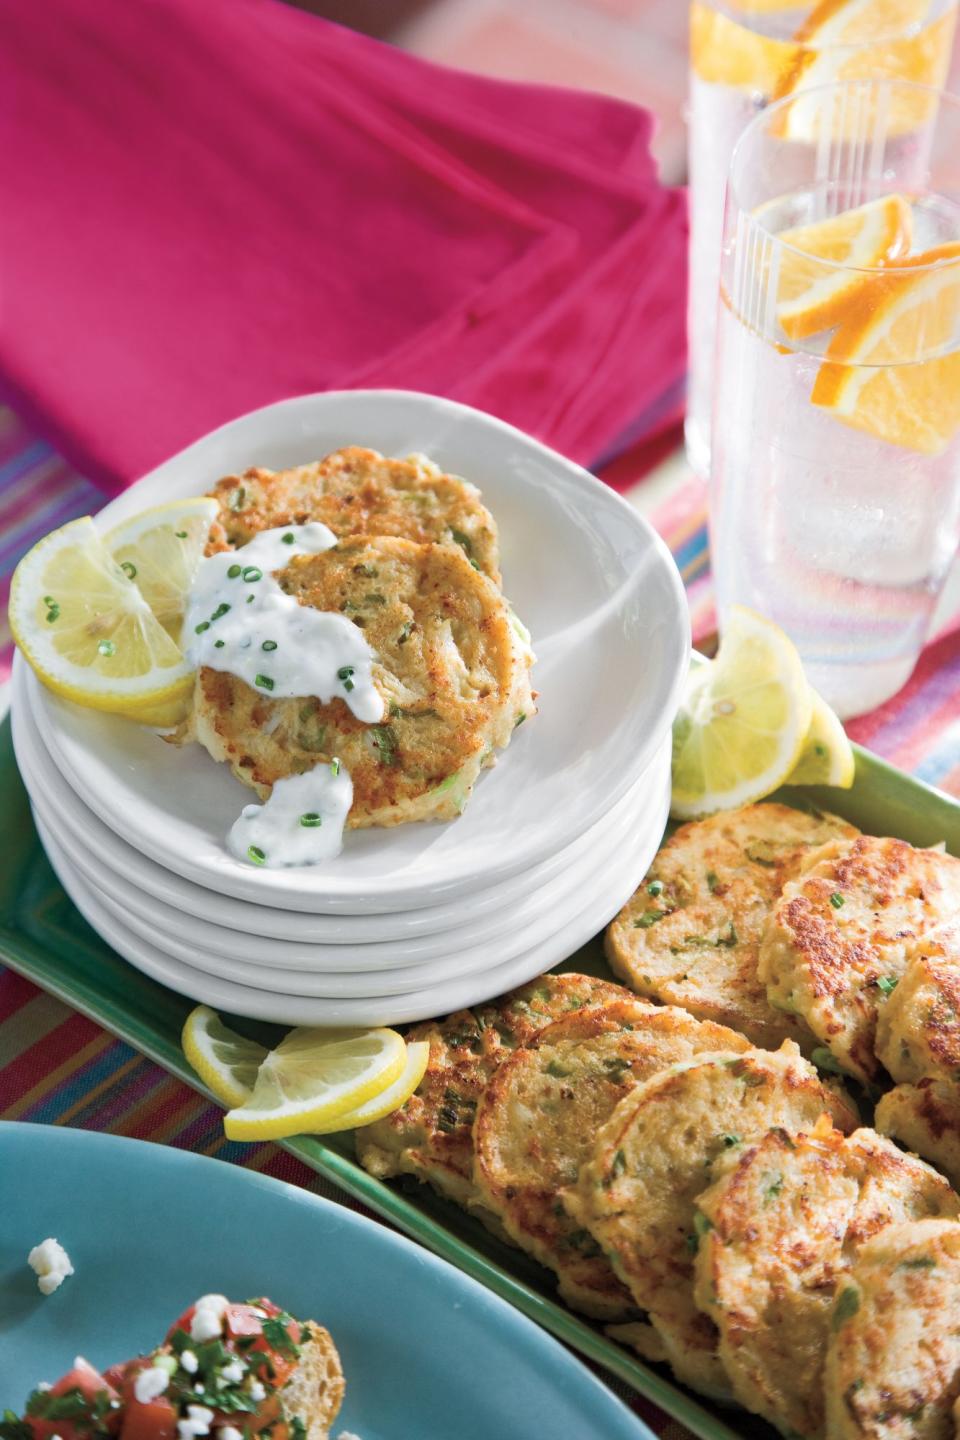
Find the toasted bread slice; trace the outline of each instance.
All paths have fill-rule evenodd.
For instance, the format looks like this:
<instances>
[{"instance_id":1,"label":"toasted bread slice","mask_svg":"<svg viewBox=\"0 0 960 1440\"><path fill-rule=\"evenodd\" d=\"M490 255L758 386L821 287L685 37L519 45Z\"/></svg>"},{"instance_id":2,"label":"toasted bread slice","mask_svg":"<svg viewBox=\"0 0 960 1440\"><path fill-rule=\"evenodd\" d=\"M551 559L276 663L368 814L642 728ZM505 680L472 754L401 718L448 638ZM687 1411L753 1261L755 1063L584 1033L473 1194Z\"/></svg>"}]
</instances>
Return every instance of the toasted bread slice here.
<instances>
[{"instance_id":1,"label":"toasted bread slice","mask_svg":"<svg viewBox=\"0 0 960 1440\"><path fill-rule=\"evenodd\" d=\"M328 1440L330 1429L341 1407L345 1390L345 1382L339 1356L329 1332L315 1321L304 1322L311 1338L302 1345L299 1365L281 1393L288 1418L299 1417L306 1426L306 1440Z\"/></svg>"}]
</instances>

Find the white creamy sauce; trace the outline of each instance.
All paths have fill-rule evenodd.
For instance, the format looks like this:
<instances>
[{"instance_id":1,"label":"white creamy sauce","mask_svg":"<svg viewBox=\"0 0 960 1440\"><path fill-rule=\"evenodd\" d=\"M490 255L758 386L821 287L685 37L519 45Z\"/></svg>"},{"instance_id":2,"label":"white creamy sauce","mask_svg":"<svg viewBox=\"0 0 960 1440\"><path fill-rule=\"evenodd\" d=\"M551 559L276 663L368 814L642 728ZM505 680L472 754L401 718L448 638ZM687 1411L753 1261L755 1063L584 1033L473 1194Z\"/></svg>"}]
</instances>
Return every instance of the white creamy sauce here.
<instances>
[{"instance_id":1,"label":"white creamy sauce","mask_svg":"<svg viewBox=\"0 0 960 1440\"><path fill-rule=\"evenodd\" d=\"M323 762L304 774L290 776L276 782L268 799L263 805L253 804L246 806L230 830L227 843L233 856L269 868L310 865L334 858L341 851L344 825L352 803L353 789L349 774L337 761Z\"/></svg>"},{"instance_id":2,"label":"white creamy sauce","mask_svg":"<svg viewBox=\"0 0 960 1440\"><path fill-rule=\"evenodd\" d=\"M192 586L184 629L188 658L193 665L231 673L266 696L274 698L318 697L324 704L339 696L362 723L377 723L383 718L384 702L372 683L371 672L374 656L359 627L341 613L317 611L283 592L272 572L282 570L295 556L320 553L336 545L336 536L320 522L265 530L240 549L205 557Z\"/></svg>"}]
</instances>

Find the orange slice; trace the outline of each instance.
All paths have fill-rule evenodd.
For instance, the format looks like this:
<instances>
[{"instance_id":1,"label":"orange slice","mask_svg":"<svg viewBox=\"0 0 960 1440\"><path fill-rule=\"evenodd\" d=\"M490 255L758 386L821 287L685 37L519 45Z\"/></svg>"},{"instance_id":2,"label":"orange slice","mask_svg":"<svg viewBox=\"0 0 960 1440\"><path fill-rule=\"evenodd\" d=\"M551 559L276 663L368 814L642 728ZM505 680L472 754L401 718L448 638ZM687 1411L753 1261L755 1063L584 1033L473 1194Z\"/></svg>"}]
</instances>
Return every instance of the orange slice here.
<instances>
[{"instance_id":1,"label":"orange slice","mask_svg":"<svg viewBox=\"0 0 960 1440\"><path fill-rule=\"evenodd\" d=\"M960 429L960 351L941 353L956 339L960 323L960 242L951 242L898 262L897 270L872 276L872 283L859 292L829 346L814 383L811 402L830 411L840 420L888 442L926 455L940 455Z\"/></svg>"},{"instance_id":2,"label":"orange slice","mask_svg":"<svg viewBox=\"0 0 960 1440\"><path fill-rule=\"evenodd\" d=\"M773 98L780 99L824 84L889 77L907 80L936 88L944 83L949 65L957 13L953 6L932 24L925 24L932 0L821 0L795 35L796 51L792 67L782 74ZM878 129L880 139L917 130L933 117L931 97L902 91L886 97L871 90L838 100L817 96L800 96L785 108L776 132L789 139L814 142L826 127L836 138L868 144Z\"/></svg>"},{"instance_id":3,"label":"orange slice","mask_svg":"<svg viewBox=\"0 0 960 1440\"><path fill-rule=\"evenodd\" d=\"M798 58L798 46L762 35L720 13L698 0L693 0L690 11L690 52L692 69L701 80L732 87L750 93L757 92L765 96L773 94L783 76L792 71Z\"/></svg>"},{"instance_id":4,"label":"orange slice","mask_svg":"<svg viewBox=\"0 0 960 1440\"><path fill-rule=\"evenodd\" d=\"M834 327L848 314L855 295L872 278L837 266L872 268L909 250L912 236L912 211L908 200L894 193L824 220L780 232L776 238L789 246L780 251L777 296L777 318L786 335L794 341Z\"/></svg>"}]
</instances>

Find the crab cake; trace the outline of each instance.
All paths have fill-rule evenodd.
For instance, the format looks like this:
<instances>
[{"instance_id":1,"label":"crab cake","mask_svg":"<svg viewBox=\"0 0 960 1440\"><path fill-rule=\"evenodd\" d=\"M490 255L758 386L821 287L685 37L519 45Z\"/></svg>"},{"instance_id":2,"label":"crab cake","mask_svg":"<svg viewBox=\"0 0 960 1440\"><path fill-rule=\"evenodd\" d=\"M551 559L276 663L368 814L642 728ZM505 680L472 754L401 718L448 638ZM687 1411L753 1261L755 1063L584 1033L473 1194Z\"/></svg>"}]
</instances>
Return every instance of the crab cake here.
<instances>
[{"instance_id":1,"label":"crab cake","mask_svg":"<svg viewBox=\"0 0 960 1440\"><path fill-rule=\"evenodd\" d=\"M757 974L758 950L765 922L786 881L796 875L812 849L837 836L853 836L859 832L835 816L808 814L777 803L762 803L681 826L660 851L643 884L607 929L606 952L613 970L644 997L685 1007L694 1015L738 1029L760 1047L775 1048L788 1037L808 1050L815 1043L800 1018L774 1009Z\"/></svg>"},{"instance_id":2,"label":"crab cake","mask_svg":"<svg viewBox=\"0 0 960 1440\"><path fill-rule=\"evenodd\" d=\"M507 604L493 582L473 568L459 549L388 538L347 540L319 554L297 556L275 576L282 588L302 605L346 615L361 628L374 653L373 684L385 703L383 722L369 726L356 718L339 696L324 704L317 698L271 699L228 672L202 668L197 677L193 723L194 734L215 758L227 761L236 776L264 796L277 780L311 769L322 759L339 758L351 774L354 798L347 825L357 827L453 818L461 812L482 766L491 762L494 750L506 746L519 719L534 712L529 675L530 652L511 621Z\"/></svg>"},{"instance_id":3,"label":"crab cake","mask_svg":"<svg viewBox=\"0 0 960 1440\"><path fill-rule=\"evenodd\" d=\"M786 1433L822 1437L824 1421L823 1374L832 1299L861 1245L885 1225L934 1216L957 1217L960 1201L940 1174L870 1130L861 1129L847 1139L824 1118L808 1133L773 1129L755 1143L733 1149L713 1166L714 1182L699 1198L694 1222L700 1238L695 1263L695 1300L719 1331L719 1354L738 1401Z\"/></svg>"},{"instance_id":4,"label":"crab cake","mask_svg":"<svg viewBox=\"0 0 960 1440\"><path fill-rule=\"evenodd\" d=\"M562 1199L573 1220L592 1234L661 1337L677 1377L694 1388L713 1395L729 1395L729 1384L716 1351L718 1335L712 1322L696 1308L693 1297L694 1203L710 1179L712 1163L729 1148L779 1125L791 1131L811 1128L826 1110L845 1131L853 1128L857 1117L845 1095L825 1085L791 1041L775 1053L722 1051L681 1062L652 1077L623 1099L597 1136L592 1157L581 1169L577 1185L562 1192Z\"/></svg>"},{"instance_id":5,"label":"crab cake","mask_svg":"<svg viewBox=\"0 0 960 1440\"><path fill-rule=\"evenodd\" d=\"M401 460L386 458L373 450L352 446L333 452L320 461L277 472L259 468L222 479L209 494L219 502L220 512L211 537L211 549L241 547L263 530L284 525L322 522L338 536L385 535L419 542L458 545L474 565L499 585L498 533L494 519L483 503L478 488L464 479L445 474L424 456L413 455Z\"/></svg>"},{"instance_id":6,"label":"crab cake","mask_svg":"<svg viewBox=\"0 0 960 1440\"><path fill-rule=\"evenodd\" d=\"M945 926L921 940L909 950L905 972L879 1011L875 1053L896 1081L915 1082L925 1077L956 1080L960 1077L960 931L954 926Z\"/></svg>"},{"instance_id":7,"label":"crab cake","mask_svg":"<svg viewBox=\"0 0 960 1440\"><path fill-rule=\"evenodd\" d=\"M538 1032L571 1012L628 997L621 987L591 976L568 973L545 975L491 1003L455 1013L442 1020L421 1023L407 1032L407 1041L430 1041L428 1068L416 1092L399 1110L355 1133L359 1159L366 1169L380 1178L410 1174L463 1205L479 1199L472 1180L473 1160L472 1126L479 1101L488 1082L513 1050L530 1042Z\"/></svg>"},{"instance_id":8,"label":"crab cake","mask_svg":"<svg viewBox=\"0 0 960 1440\"><path fill-rule=\"evenodd\" d=\"M856 1256L850 1276L838 1289L832 1310L826 1365L827 1433L831 1440L901 1440L952 1440L953 1407L960 1392L960 1224L950 1219L925 1219L886 1228L865 1243Z\"/></svg>"},{"instance_id":9,"label":"crab cake","mask_svg":"<svg viewBox=\"0 0 960 1440\"><path fill-rule=\"evenodd\" d=\"M629 998L561 1020L542 1031L530 1047L517 1050L500 1066L479 1102L474 1129L474 1180L484 1206L496 1215L509 1237L558 1275L560 1295L575 1308L601 1319L626 1320L636 1308L588 1232L576 1226L556 1198L560 1188L576 1183L580 1166L589 1156L595 1134L623 1097L650 1075L701 1051L747 1050L748 1042L725 1027L698 1021L675 1007L658 1007Z\"/></svg>"},{"instance_id":10,"label":"crab cake","mask_svg":"<svg viewBox=\"0 0 960 1440\"><path fill-rule=\"evenodd\" d=\"M877 1105L875 1116L876 1128L934 1165L960 1190L960 1087L956 1082L927 1077L914 1084L899 1084L883 1095Z\"/></svg>"},{"instance_id":11,"label":"crab cake","mask_svg":"<svg viewBox=\"0 0 960 1440\"><path fill-rule=\"evenodd\" d=\"M866 1083L875 1078L879 1067L874 1052L878 1011L905 971L910 944L945 921L960 908L960 862L940 852L916 849L900 839L860 836L852 840L837 840L824 847L800 877L787 883L769 921L761 944L759 971L772 1004L797 1010L844 1070Z\"/></svg>"}]
</instances>

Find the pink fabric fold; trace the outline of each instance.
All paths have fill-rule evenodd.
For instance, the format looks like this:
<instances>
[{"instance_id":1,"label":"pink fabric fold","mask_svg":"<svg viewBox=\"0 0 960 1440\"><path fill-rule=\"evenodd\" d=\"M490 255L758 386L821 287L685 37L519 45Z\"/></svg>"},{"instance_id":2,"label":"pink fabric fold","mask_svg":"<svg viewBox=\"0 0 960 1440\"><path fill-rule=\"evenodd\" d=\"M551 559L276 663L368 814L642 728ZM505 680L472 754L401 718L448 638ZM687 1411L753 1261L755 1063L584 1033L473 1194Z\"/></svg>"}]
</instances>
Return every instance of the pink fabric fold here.
<instances>
[{"instance_id":1,"label":"pink fabric fold","mask_svg":"<svg viewBox=\"0 0 960 1440\"><path fill-rule=\"evenodd\" d=\"M8 395L84 473L114 491L209 429L248 409L288 395L338 386L395 385L444 393L491 410L588 462L683 374L683 203L657 184L649 154L650 119L643 111L598 97L495 82L435 67L270 0L44 0L8 0L0 9L0 92L5 138L0 150L0 282L0 381Z\"/></svg>"}]
</instances>

